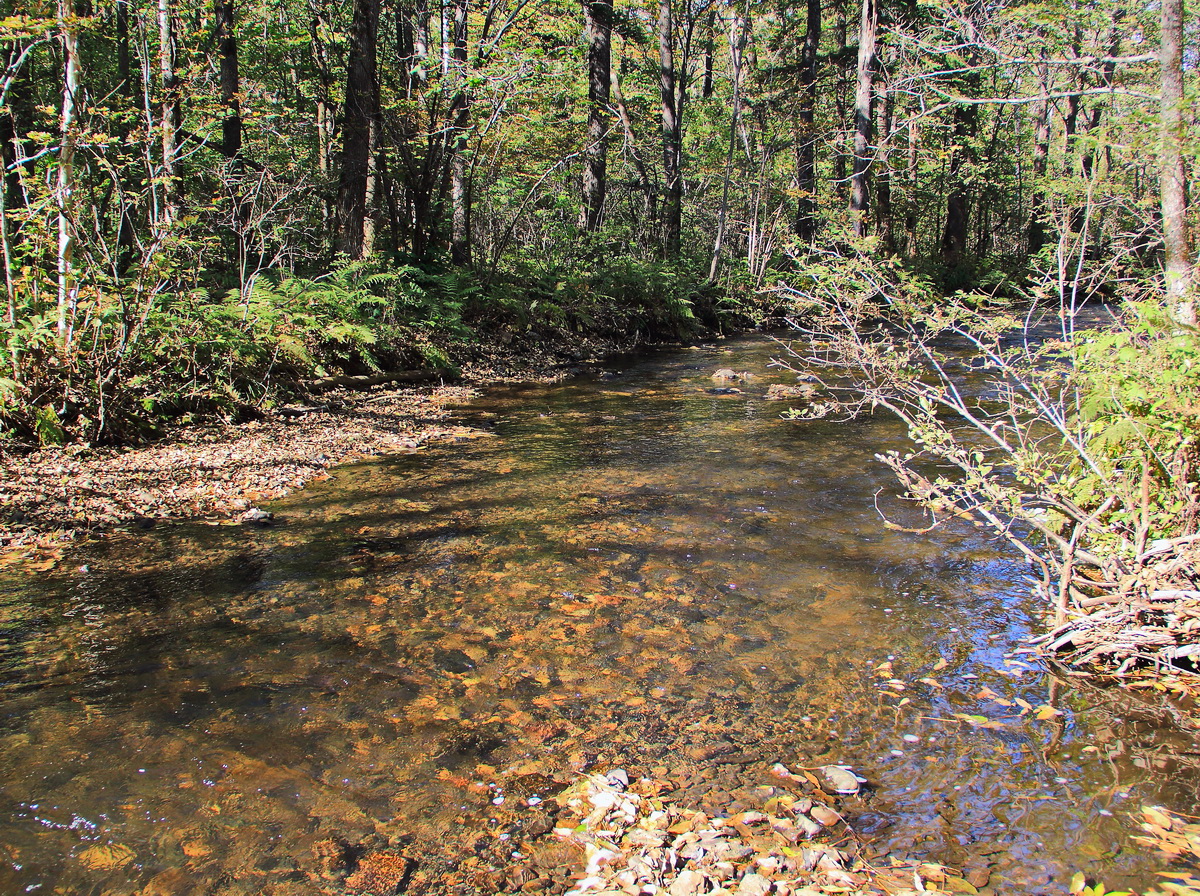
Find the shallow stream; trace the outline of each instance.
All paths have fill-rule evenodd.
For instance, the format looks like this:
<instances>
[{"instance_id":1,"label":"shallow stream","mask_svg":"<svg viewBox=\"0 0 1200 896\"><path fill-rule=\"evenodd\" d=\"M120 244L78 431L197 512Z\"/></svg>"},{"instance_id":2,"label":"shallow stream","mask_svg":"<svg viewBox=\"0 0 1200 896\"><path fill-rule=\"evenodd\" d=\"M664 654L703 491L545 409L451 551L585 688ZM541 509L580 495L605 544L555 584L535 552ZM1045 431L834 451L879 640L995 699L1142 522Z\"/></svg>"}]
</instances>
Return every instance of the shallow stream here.
<instances>
[{"instance_id":1,"label":"shallow stream","mask_svg":"<svg viewBox=\"0 0 1200 896\"><path fill-rule=\"evenodd\" d=\"M906 444L894 421L786 423L765 391L796 376L768 366L780 349L768 340L744 340L635 358L559 385L495 388L461 415L487 434L459 445L343 467L331 479L274 504L276 527L181 525L115 536L87 546L57 570L0 584L0 893L336 893L320 844L341 841L361 850L395 848L418 862L406 892L488 893L504 887L484 866L527 833L522 818L585 769L617 767L672 782L677 800L710 810L754 805L778 761L795 770L838 762L851 765L870 785L841 806L868 849L972 868L994 893L1061 893L1077 868L1114 885L1147 885L1162 862L1131 841L1142 802L1194 813L1199 803L1193 744L1152 704L1069 686L1018 650L1040 615L1019 557L984 533L961 529L918 536L885 527L880 513L910 526L921 522L873 454ZM755 374L748 382L714 383L710 374L723 367Z\"/></svg>"}]
</instances>

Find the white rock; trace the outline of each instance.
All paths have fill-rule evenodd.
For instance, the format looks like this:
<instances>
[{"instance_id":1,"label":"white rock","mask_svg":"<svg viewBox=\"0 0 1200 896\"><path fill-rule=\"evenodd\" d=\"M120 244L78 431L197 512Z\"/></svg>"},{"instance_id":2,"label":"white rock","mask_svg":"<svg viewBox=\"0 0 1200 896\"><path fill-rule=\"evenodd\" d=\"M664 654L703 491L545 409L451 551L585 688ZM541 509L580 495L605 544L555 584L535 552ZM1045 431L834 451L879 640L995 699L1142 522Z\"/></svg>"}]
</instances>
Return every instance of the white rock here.
<instances>
[{"instance_id":1,"label":"white rock","mask_svg":"<svg viewBox=\"0 0 1200 896\"><path fill-rule=\"evenodd\" d=\"M751 873L744 876L739 883L736 893L740 896L765 896L771 891L772 883L768 878L756 873Z\"/></svg>"},{"instance_id":2,"label":"white rock","mask_svg":"<svg viewBox=\"0 0 1200 896\"><path fill-rule=\"evenodd\" d=\"M706 878L700 873L691 869L687 869L679 874L668 890L669 896L698 896L707 892L708 888Z\"/></svg>"},{"instance_id":3,"label":"white rock","mask_svg":"<svg viewBox=\"0 0 1200 896\"><path fill-rule=\"evenodd\" d=\"M610 791L604 791L592 795L588 798L590 802L595 808L608 810L613 808L620 802L620 798L617 794Z\"/></svg>"},{"instance_id":4,"label":"white rock","mask_svg":"<svg viewBox=\"0 0 1200 896\"><path fill-rule=\"evenodd\" d=\"M628 775L624 769L616 769L608 773L606 779L609 785L623 791L628 787L629 781Z\"/></svg>"},{"instance_id":5,"label":"white rock","mask_svg":"<svg viewBox=\"0 0 1200 896\"><path fill-rule=\"evenodd\" d=\"M824 766L820 770L825 781L834 792L842 794L857 794L860 789L860 781L848 767L840 766Z\"/></svg>"}]
</instances>

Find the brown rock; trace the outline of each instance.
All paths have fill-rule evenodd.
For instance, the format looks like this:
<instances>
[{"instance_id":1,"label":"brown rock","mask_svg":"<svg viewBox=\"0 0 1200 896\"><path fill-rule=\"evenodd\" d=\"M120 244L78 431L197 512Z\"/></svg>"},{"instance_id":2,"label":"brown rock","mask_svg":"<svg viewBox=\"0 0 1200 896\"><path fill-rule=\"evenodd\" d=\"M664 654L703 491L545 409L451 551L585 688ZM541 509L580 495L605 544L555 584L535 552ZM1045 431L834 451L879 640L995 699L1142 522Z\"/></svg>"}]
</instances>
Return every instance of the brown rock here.
<instances>
[{"instance_id":1,"label":"brown rock","mask_svg":"<svg viewBox=\"0 0 1200 896\"><path fill-rule=\"evenodd\" d=\"M823 805L813 805L809 811L809 815L818 823L825 826L832 826L841 820L841 816L835 811Z\"/></svg>"},{"instance_id":2,"label":"brown rock","mask_svg":"<svg viewBox=\"0 0 1200 896\"><path fill-rule=\"evenodd\" d=\"M812 398L817 390L814 386L807 384L794 385L774 384L769 387L766 396L766 400L779 401L794 399L805 399Z\"/></svg>"},{"instance_id":3,"label":"brown rock","mask_svg":"<svg viewBox=\"0 0 1200 896\"><path fill-rule=\"evenodd\" d=\"M670 886L668 890L669 896L695 896L706 893L708 888L706 878L700 873L691 868L680 873Z\"/></svg>"},{"instance_id":4,"label":"brown rock","mask_svg":"<svg viewBox=\"0 0 1200 896\"><path fill-rule=\"evenodd\" d=\"M192 876L183 868L172 868L155 875L139 892L138 896L180 896L194 892Z\"/></svg>"},{"instance_id":5,"label":"brown rock","mask_svg":"<svg viewBox=\"0 0 1200 896\"><path fill-rule=\"evenodd\" d=\"M352 893L368 896L394 896L408 872L411 863L409 859L394 853L376 852L363 856L354 872L345 881L346 889Z\"/></svg>"},{"instance_id":6,"label":"brown rock","mask_svg":"<svg viewBox=\"0 0 1200 896\"><path fill-rule=\"evenodd\" d=\"M321 872L330 876L341 873L347 870L352 858L351 852L348 844L338 838L328 838L312 844L311 851Z\"/></svg>"},{"instance_id":7,"label":"brown rock","mask_svg":"<svg viewBox=\"0 0 1200 896\"><path fill-rule=\"evenodd\" d=\"M751 873L744 876L739 883L736 893L740 896L765 896L771 891L772 883L768 878L756 873Z\"/></svg>"}]
</instances>

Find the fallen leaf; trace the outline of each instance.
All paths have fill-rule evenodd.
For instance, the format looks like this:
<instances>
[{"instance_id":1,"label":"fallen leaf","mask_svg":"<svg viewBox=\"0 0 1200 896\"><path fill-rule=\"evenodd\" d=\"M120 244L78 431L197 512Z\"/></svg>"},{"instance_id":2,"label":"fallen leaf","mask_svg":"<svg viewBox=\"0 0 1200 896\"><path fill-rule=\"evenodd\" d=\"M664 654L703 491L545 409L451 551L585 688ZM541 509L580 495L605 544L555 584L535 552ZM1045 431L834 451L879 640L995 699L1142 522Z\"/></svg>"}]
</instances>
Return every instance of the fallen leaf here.
<instances>
[{"instance_id":1,"label":"fallen leaf","mask_svg":"<svg viewBox=\"0 0 1200 896\"><path fill-rule=\"evenodd\" d=\"M954 718L958 719L974 727L984 729L998 729L1003 727L1003 724L999 722L982 715L961 713L953 713Z\"/></svg>"}]
</instances>

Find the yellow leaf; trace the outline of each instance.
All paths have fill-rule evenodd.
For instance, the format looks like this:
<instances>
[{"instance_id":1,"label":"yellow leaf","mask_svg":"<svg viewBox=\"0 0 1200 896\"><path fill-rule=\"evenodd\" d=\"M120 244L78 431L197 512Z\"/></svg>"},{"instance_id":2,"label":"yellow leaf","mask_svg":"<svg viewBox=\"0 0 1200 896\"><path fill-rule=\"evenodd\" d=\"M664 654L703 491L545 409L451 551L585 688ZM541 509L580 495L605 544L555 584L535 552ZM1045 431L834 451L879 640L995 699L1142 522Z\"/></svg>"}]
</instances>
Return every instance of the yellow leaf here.
<instances>
[{"instance_id":1,"label":"yellow leaf","mask_svg":"<svg viewBox=\"0 0 1200 896\"><path fill-rule=\"evenodd\" d=\"M1161 809L1153 806L1142 806L1142 812L1148 821L1166 830L1170 829L1172 825L1172 818Z\"/></svg>"},{"instance_id":2,"label":"yellow leaf","mask_svg":"<svg viewBox=\"0 0 1200 896\"><path fill-rule=\"evenodd\" d=\"M964 879L950 876L947 876L944 883L945 889L950 892L964 894L968 896L977 896L979 890Z\"/></svg>"}]
</instances>

